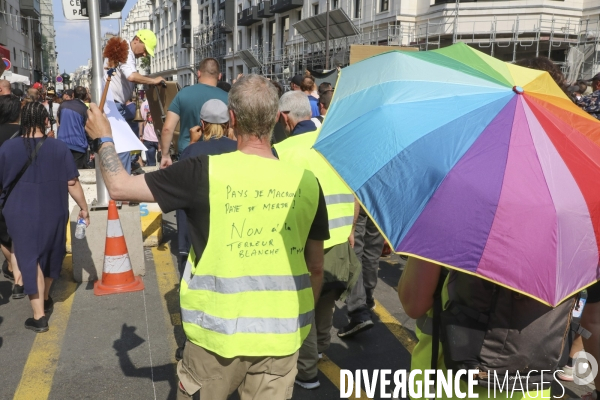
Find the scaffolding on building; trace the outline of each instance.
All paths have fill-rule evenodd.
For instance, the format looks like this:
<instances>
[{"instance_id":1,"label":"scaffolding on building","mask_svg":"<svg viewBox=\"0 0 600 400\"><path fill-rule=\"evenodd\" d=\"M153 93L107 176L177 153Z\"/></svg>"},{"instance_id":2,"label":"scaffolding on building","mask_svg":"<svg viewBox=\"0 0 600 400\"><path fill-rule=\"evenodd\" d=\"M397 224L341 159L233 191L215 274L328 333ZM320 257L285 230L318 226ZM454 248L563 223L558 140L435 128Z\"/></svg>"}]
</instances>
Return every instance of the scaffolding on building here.
<instances>
[{"instance_id":1,"label":"scaffolding on building","mask_svg":"<svg viewBox=\"0 0 600 400\"><path fill-rule=\"evenodd\" d=\"M398 21L357 26L359 34L340 39L330 40L330 58L332 67L349 65L350 45L361 44L392 46L417 47L421 50L431 50L447 46L457 42L463 42L481 51L505 61L514 63L523 58L545 55L561 67L568 82L589 78L600 71L600 15L584 19L564 19L543 15L538 18L515 16L481 18L461 15L457 9L447 15L415 23ZM316 70L323 69L325 65L325 42L310 44L301 37L296 37L281 48L270 46L256 46L249 50L263 65L259 68L254 68L252 72L259 73L271 79L287 82L288 78L307 69ZM223 59L232 56L226 45L226 35L219 24L197 29L194 33L197 62L206 57L215 57L224 65Z\"/></svg>"}]
</instances>

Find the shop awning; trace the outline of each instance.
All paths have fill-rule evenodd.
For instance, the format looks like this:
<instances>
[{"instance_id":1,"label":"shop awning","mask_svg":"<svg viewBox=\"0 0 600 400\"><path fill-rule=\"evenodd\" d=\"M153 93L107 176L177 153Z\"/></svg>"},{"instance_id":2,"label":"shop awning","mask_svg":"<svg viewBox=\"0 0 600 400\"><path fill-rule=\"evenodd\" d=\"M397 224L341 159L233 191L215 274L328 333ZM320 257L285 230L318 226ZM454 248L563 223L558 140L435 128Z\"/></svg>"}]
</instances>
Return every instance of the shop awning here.
<instances>
[{"instance_id":1,"label":"shop awning","mask_svg":"<svg viewBox=\"0 0 600 400\"><path fill-rule=\"evenodd\" d=\"M22 83L26 85L30 85L30 81L29 77L13 73L7 73L8 71L1 76L1 79L5 79L9 81L11 84L14 83Z\"/></svg>"}]
</instances>

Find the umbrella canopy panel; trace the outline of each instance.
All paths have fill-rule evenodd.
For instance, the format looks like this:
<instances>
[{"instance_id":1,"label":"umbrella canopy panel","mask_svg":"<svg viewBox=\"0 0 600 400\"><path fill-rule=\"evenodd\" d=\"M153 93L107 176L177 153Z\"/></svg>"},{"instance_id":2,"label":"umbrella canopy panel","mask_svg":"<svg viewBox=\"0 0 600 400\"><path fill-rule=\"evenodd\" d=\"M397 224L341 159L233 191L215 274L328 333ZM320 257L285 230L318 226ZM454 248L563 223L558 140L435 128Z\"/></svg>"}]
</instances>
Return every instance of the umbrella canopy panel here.
<instances>
[{"instance_id":1,"label":"umbrella canopy panel","mask_svg":"<svg viewBox=\"0 0 600 400\"><path fill-rule=\"evenodd\" d=\"M393 52L371 58L343 70L327 117L315 146L352 189L397 252L414 255L483 277L553 305L598 279L600 208L600 123L576 107L546 73L504 63L461 44L430 52Z\"/></svg>"}]
</instances>

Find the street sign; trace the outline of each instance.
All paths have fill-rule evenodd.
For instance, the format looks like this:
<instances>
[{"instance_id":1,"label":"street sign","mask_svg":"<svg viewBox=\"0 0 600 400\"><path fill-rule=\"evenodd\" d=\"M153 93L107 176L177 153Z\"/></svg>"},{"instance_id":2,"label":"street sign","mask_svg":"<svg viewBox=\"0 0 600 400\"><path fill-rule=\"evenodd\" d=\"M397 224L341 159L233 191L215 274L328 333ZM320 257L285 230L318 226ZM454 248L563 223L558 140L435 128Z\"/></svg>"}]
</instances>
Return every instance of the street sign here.
<instances>
[{"instance_id":1,"label":"street sign","mask_svg":"<svg viewBox=\"0 0 600 400\"><path fill-rule=\"evenodd\" d=\"M12 65L10 61L6 58L2 58L2 60L4 63L6 67L6 71L7 70L11 69Z\"/></svg>"},{"instance_id":2,"label":"street sign","mask_svg":"<svg viewBox=\"0 0 600 400\"><path fill-rule=\"evenodd\" d=\"M88 20L88 16L84 16L82 13L80 0L62 0L63 10L64 15L67 20ZM121 19L121 12L117 12L101 18L102 19Z\"/></svg>"},{"instance_id":3,"label":"street sign","mask_svg":"<svg viewBox=\"0 0 600 400\"><path fill-rule=\"evenodd\" d=\"M62 83L63 81L62 75L61 77L60 75L56 77L56 82L58 83Z\"/></svg>"},{"instance_id":4,"label":"street sign","mask_svg":"<svg viewBox=\"0 0 600 400\"><path fill-rule=\"evenodd\" d=\"M55 89L58 91L63 91L64 89L64 84L61 82L57 82L55 86Z\"/></svg>"}]
</instances>

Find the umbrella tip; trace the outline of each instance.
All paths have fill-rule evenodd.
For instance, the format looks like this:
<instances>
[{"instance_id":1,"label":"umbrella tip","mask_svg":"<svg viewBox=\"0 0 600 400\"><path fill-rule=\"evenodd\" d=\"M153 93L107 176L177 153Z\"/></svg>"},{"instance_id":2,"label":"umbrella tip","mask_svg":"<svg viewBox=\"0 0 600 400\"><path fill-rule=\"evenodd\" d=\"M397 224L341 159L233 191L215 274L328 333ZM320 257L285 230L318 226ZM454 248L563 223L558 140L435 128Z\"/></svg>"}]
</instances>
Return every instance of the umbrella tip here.
<instances>
[{"instance_id":1,"label":"umbrella tip","mask_svg":"<svg viewBox=\"0 0 600 400\"><path fill-rule=\"evenodd\" d=\"M522 87L518 86L513 86L513 91L518 94L522 94L524 93L524 89Z\"/></svg>"}]
</instances>

